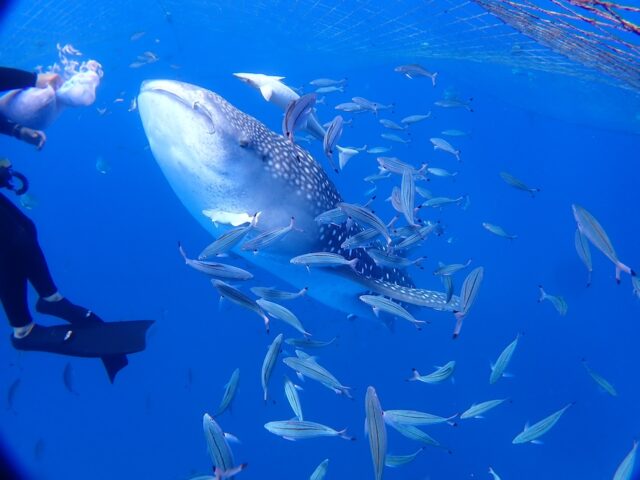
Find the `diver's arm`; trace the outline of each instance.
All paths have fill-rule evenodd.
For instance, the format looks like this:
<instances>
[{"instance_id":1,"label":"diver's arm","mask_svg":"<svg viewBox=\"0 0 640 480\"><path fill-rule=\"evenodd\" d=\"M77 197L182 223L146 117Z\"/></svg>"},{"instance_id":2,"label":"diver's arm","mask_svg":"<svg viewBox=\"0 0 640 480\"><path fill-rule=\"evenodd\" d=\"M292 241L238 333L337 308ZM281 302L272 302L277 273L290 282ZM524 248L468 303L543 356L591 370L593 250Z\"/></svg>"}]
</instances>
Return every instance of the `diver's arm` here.
<instances>
[{"instance_id":1,"label":"diver's arm","mask_svg":"<svg viewBox=\"0 0 640 480\"><path fill-rule=\"evenodd\" d=\"M39 151L43 147L46 141L46 135L42 131L30 129L12 121L1 115L0 116L0 134L13 136L18 139L35 146Z\"/></svg>"},{"instance_id":2,"label":"diver's arm","mask_svg":"<svg viewBox=\"0 0 640 480\"><path fill-rule=\"evenodd\" d=\"M0 67L0 91L2 91L35 87L39 76L35 73L7 67Z\"/></svg>"}]
</instances>

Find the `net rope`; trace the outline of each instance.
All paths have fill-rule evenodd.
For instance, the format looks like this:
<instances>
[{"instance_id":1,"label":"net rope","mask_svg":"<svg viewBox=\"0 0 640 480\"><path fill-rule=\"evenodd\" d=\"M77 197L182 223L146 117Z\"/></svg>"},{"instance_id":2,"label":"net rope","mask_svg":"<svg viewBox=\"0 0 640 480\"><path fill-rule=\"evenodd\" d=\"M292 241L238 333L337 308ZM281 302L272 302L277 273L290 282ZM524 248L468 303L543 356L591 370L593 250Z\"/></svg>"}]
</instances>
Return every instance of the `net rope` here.
<instances>
[{"instance_id":1,"label":"net rope","mask_svg":"<svg viewBox=\"0 0 640 480\"><path fill-rule=\"evenodd\" d=\"M258 47L274 42L272 47L345 56L362 61L386 60L416 62L428 59L459 59L504 65L514 69L546 71L612 84L640 92L640 7L601 0L407 0L150 0L98 2L79 2L75 0L36 0L20 2L0 29L0 61L28 66L45 61L45 54L50 56L52 45L59 41L77 44L88 50L93 45L109 45L115 52L131 49L130 36L135 31L172 27L184 47L190 48L190 32L207 32L232 35L235 42L255 43L254 32L274 32L274 38L263 34Z\"/></svg>"}]
</instances>

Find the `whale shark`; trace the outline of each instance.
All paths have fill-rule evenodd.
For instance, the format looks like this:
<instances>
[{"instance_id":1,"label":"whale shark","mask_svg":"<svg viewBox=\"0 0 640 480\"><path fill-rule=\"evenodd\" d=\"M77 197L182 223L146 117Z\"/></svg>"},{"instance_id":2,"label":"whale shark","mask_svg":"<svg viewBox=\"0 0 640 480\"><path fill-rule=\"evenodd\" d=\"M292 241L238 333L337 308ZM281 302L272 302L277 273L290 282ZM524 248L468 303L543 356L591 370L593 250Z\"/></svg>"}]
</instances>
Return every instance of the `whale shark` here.
<instances>
[{"instance_id":1,"label":"whale shark","mask_svg":"<svg viewBox=\"0 0 640 480\"><path fill-rule=\"evenodd\" d=\"M250 222L259 211L259 220L249 236L285 227L295 218L295 228L282 239L257 253L236 247L233 252L251 264L267 271L297 289L308 287L307 296L348 315L372 317L372 310L358 299L360 295L372 292L409 304L452 312L460 304L457 296L448 302L444 293L416 288L405 270L377 266L364 249L345 250L341 246L344 240L363 229L353 222L319 225L315 220L316 216L335 207L344 200L322 166L303 148L269 129L259 121L236 108L218 94L196 85L170 80L148 80L142 84L138 98L138 109L152 154L178 198L197 221L216 238L235 226ZM339 254L350 260L359 258L354 267L319 268L309 270L289 262L295 256L321 251Z\"/></svg>"}]
</instances>

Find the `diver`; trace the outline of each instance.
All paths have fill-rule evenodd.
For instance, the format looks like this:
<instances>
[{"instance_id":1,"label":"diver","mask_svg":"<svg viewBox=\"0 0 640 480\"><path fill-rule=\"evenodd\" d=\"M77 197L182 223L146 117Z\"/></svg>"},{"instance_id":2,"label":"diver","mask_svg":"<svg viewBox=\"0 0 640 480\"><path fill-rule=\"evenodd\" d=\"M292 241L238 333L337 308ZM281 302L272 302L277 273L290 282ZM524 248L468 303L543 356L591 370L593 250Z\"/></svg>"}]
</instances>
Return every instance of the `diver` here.
<instances>
[{"instance_id":1,"label":"diver","mask_svg":"<svg viewBox=\"0 0 640 480\"><path fill-rule=\"evenodd\" d=\"M51 276L46 260L38 241L34 223L19 210L6 196L0 193L0 300L10 324L13 328L12 343L15 349L41 351L84 357L100 357L112 383L118 372L128 364L127 354L144 350L147 330L153 322L148 320L116 322L105 322L90 310L74 304L61 295ZM16 89L58 87L62 79L56 74L38 74L10 68L0 67L0 92ZM46 139L44 132L20 125L0 115L0 133L13 136L40 149L44 146ZM5 188L19 195L24 194L29 186L26 177L13 169L8 161L0 161L0 188ZM27 296L27 283L31 283L39 296L35 311L65 320L71 325L44 326L34 323L29 310Z\"/></svg>"}]
</instances>

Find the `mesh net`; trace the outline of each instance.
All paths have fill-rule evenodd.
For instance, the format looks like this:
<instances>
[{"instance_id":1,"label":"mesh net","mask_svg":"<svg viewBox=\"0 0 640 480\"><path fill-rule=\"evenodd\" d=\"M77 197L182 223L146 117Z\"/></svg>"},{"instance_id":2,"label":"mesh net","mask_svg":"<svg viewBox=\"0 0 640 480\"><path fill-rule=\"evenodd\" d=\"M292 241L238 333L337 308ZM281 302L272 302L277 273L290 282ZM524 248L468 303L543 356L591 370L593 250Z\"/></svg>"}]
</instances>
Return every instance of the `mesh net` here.
<instances>
[{"instance_id":1,"label":"mesh net","mask_svg":"<svg viewBox=\"0 0 640 480\"><path fill-rule=\"evenodd\" d=\"M116 50L126 48L132 32L156 28L172 28L183 47L193 48L190 42L196 33L225 33L236 38L245 38L255 45L255 31L281 33L261 36L259 48L272 42L275 47L346 55L362 59L388 58L414 60L424 58L464 59L478 62L504 64L511 67L559 73L617 85L627 89L640 90L639 7L619 5L601 0L466 0L151 0L95 2L79 2L75 0L35 0L19 2L0 30L0 61L31 65L43 60L45 52L50 55L50 45L58 41L76 43L86 48L94 44L106 45Z\"/></svg>"}]
</instances>

